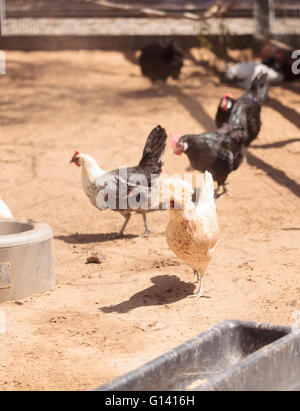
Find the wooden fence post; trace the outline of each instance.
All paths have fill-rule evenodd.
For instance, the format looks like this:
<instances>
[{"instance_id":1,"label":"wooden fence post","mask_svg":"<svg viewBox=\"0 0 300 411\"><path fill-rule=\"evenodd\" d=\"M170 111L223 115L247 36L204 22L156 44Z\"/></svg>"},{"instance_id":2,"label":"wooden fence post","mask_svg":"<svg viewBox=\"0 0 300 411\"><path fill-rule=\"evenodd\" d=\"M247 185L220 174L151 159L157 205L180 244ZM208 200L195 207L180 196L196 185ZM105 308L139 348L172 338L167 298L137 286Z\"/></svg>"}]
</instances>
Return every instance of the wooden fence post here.
<instances>
[{"instance_id":1,"label":"wooden fence post","mask_svg":"<svg viewBox=\"0 0 300 411\"><path fill-rule=\"evenodd\" d=\"M254 23L255 31L254 36L256 40L262 40L266 34L270 34L274 10L273 5L273 0L254 0L253 11Z\"/></svg>"},{"instance_id":2,"label":"wooden fence post","mask_svg":"<svg viewBox=\"0 0 300 411\"><path fill-rule=\"evenodd\" d=\"M3 27L5 16L5 0L0 0L0 36L4 35L3 34Z\"/></svg>"},{"instance_id":3,"label":"wooden fence post","mask_svg":"<svg viewBox=\"0 0 300 411\"><path fill-rule=\"evenodd\" d=\"M271 38L272 26L275 16L274 0L254 0L253 7L254 29L254 39L253 50L255 54L259 54L264 40Z\"/></svg>"}]
</instances>

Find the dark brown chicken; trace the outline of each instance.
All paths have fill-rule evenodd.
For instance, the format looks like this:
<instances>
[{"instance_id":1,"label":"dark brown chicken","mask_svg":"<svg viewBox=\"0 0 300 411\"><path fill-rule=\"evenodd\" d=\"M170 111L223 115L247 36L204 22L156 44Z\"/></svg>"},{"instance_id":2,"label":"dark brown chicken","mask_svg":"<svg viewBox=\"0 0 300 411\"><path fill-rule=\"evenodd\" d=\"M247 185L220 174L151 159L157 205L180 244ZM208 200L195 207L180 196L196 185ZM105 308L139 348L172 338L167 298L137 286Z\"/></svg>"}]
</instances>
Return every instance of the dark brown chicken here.
<instances>
[{"instance_id":1,"label":"dark brown chicken","mask_svg":"<svg viewBox=\"0 0 300 411\"><path fill-rule=\"evenodd\" d=\"M269 85L267 79L267 74L258 74L252 82L250 90L244 93L241 97L237 99L232 109L228 122L242 127L246 132L244 136L244 146L248 147L254 139L258 136L261 126L261 109L268 96Z\"/></svg>"},{"instance_id":2,"label":"dark brown chicken","mask_svg":"<svg viewBox=\"0 0 300 411\"><path fill-rule=\"evenodd\" d=\"M181 51L173 41L167 40L157 40L142 49L142 52L139 61L142 73L144 76L149 78L153 83L159 80L165 82L170 76L174 79L178 79L183 65L183 55Z\"/></svg>"},{"instance_id":3,"label":"dark brown chicken","mask_svg":"<svg viewBox=\"0 0 300 411\"><path fill-rule=\"evenodd\" d=\"M191 134L180 137L179 135L173 135L172 140L172 146L176 155L180 155L184 153L188 156L191 166L195 169L203 173L209 171L218 185L216 192L216 198L227 192L225 185L226 180L229 174L238 168L241 163L244 156L244 148L243 143L245 136L244 128L238 125L225 123L222 127L215 131L196 135ZM219 195L219 188L223 186L223 192Z\"/></svg>"},{"instance_id":4,"label":"dark brown chicken","mask_svg":"<svg viewBox=\"0 0 300 411\"><path fill-rule=\"evenodd\" d=\"M215 121L218 128L222 127L224 123L227 123L230 117L231 113L232 110L236 101L230 93L224 95L221 99L219 104L218 107L216 115L216 119Z\"/></svg>"}]
</instances>

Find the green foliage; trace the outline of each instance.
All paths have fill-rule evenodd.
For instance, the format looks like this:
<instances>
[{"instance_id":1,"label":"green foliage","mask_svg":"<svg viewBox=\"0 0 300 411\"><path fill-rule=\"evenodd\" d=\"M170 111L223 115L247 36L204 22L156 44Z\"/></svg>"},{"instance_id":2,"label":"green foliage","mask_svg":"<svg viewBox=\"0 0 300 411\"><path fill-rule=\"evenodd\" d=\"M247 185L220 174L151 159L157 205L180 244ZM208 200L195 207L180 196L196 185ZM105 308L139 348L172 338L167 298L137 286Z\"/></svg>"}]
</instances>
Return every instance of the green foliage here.
<instances>
[{"instance_id":1,"label":"green foliage","mask_svg":"<svg viewBox=\"0 0 300 411\"><path fill-rule=\"evenodd\" d=\"M220 34L212 38L210 35L211 31L211 23L207 20L200 22L199 39L199 48L205 48L213 52L219 58L227 60L228 58L228 53L231 48L233 48L233 40L229 29L225 23L225 19L219 18L218 22L219 24L219 28Z\"/></svg>"},{"instance_id":2,"label":"green foliage","mask_svg":"<svg viewBox=\"0 0 300 411\"><path fill-rule=\"evenodd\" d=\"M211 50L213 49L213 45L211 41L208 36L209 36L210 30L210 24L208 20L205 20L200 22L199 33L199 47L201 48L205 48Z\"/></svg>"}]
</instances>

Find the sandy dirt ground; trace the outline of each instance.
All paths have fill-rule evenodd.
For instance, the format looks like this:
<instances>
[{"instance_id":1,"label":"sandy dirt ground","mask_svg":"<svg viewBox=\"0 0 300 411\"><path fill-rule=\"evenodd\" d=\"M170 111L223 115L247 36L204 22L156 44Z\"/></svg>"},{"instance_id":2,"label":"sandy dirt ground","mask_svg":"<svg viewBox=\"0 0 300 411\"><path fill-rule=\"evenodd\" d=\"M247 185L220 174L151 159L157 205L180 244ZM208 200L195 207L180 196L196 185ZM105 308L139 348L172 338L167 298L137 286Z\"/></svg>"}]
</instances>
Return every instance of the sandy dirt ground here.
<instances>
[{"instance_id":1,"label":"sandy dirt ground","mask_svg":"<svg viewBox=\"0 0 300 411\"><path fill-rule=\"evenodd\" d=\"M180 82L172 82L159 94L142 76L130 53L82 51L78 52L7 52L7 75L1 77L0 113L1 129L1 196L7 203L16 217L50 223L54 231L57 284L53 290L19 302L5 303L0 306L7 316L7 333L0 336L0 387L5 390L92 389L139 366L225 319L235 319L286 325L293 324L292 312L300 310L299 249L300 219L299 205L300 115L299 84L289 84L272 88L269 101L262 111L263 126L259 136L248 153L248 161L229 177L229 195L218 200L217 205L222 235L205 280L205 294L210 297L195 301L186 297L195 289L193 271L180 262L168 248L164 235L168 214L164 210L150 214L149 223L153 233L149 238L139 238L144 229L141 216L134 216L128 226L124 240L116 237L124 218L114 211L101 212L91 206L81 187L81 170L68 163L76 149L94 156L105 170L113 169L121 165L135 165L139 160L146 137L153 127L160 123L168 132L195 133L214 128L213 120L220 95L228 91L238 96L242 90L228 88L193 59L187 59ZM184 174L188 166L188 158L174 156L169 145L164 156L164 172L170 174L177 172ZM101 264L85 264L91 253L99 253Z\"/></svg>"}]
</instances>

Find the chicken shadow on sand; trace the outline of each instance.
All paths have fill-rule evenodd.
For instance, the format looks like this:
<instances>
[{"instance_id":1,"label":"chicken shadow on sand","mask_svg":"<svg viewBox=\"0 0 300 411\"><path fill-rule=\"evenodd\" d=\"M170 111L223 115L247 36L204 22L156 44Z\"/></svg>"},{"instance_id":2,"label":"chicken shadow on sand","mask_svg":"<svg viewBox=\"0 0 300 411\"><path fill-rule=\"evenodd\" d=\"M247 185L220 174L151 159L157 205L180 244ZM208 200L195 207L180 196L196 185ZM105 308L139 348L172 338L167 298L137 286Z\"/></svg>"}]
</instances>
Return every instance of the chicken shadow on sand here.
<instances>
[{"instance_id":1,"label":"chicken shadow on sand","mask_svg":"<svg viewBox=\"0 0 300 411\"><path fill-rule=\"evenodd\" d=\"M286 89L295 93L300 94L300 85L299 81L297 84L294 80L294 82L286 82L282 83L282 87Z\"/></svg>"},{"instance_id":2,"label":"chicken shadow on sand","mask_svg":"<svg viewBox=\"0 0 300 411\"><path fill-rule=\"evenodd\" d=\"M145 89L141 89L135 90L128 92L122 92L121 95L126 98L135 99L133 100L156 98L164 98L169 95L168 94L168 85L162 83L158 83L154 85L152 85L149 81L149 87Z\"/></svg>"},{"instance_id":3,"label":"chicken shadow on sand","mask_svg":"<svg viewBox=\"0 0 300 411\"><path fill-rule=\"evenodd\" d=\"M283 104L278 100L273 98L269 98L266 104L268 106L279 113L286 119L290 122L294 124L296 127L300 129L300 117L298 112L292 108L287 106Z\"/></svg>"},{"instance_id":4,"label":"chicken shadow on sand","mask_svg":"<svg viewBox=\"0 0 300 411\"><path fill-rule=\"evenodd\" d=\"M214 120L211 118L197 98L184 93L180 88L181 87L171 84L160 84L164 94L159 94L157 89L150 85L148 89L137 90L129 92L122 93L122 96L127 98L138 99L156 98L170 96L175 97L181 105L185 107L185 108L195 120L201 124L205 130L215 130L215 125Z\"/></svg>"},{"instance_id":5,"label":"chicken shadow on sand","mask_svg":"<svg viewBox=\"0 0 300 411\"><path fill-rule=\"evenodd\" d=\"M300 138L291 138L291 139L280 141L269 144L255 145L251 145L251 148L258 149L266 149L277 148L281 148L285 146L293 143L300 142Z\"/></svg>"},{"instance_id":6,"label":"chicken shadow on sand","mask_svg":"<svg viewBox=\"0 0 300 411\"><path fill-rule=\"evenodd\" d=\"M162 275L151 278L153 285L133 295L130 299L118 304L107 307L102 307L101 310L105 313L111 313L115 312L120 313L126 313L134 309L145 306L151 306L164 305L174 303L186 298L193 293L195 286L193 283L188 283L183 281L178 277L174 275Z\"/></svg>"},{"instance_id":7,"label":"chicken shadow on sand","mask_svg":"<svg viewBox=\"0 0 300 411\"><path fill-rule=\"evenodd\" d=\"M74 244L82 244L97 243L113 241L119 239L131 239L139 237L138 235L133 235L129 234L121 236L120 237L119 233L113 232L114 233L110 233L88 234L79 234L65 235L55 236L55 239L61 240L65 242L65 243Z\"/></svg>"},{"instance_id":8,"label":"chicken shadow on sand","mask_svg":"<svg viewBox=\"0 0 300 411\"><path fill-rule=\"evenodd\" d=\"M209 115L207 111L205 110L204 105L202 105L196 97L186 94L177 86L173 85L168 85L168 90L169 94L176 98L181 105L187 110L194 119L202 125L205 130L215 130L215 124L213 119Z\"/></svg>"},{"instance_id":9,"label":"chicken shadow on sand","mask_svg":"<svg viewBox=\"0 0 300 411\"><path fill-rule=\"evenodd\" d=\"M285 172L265 162L248 151L247 154L247 160L248 164L262 170L278 184L284 187L289 189L293 194L300 198L300 185L294 180L287 176Z\"/></svg>"}]
</instances>

